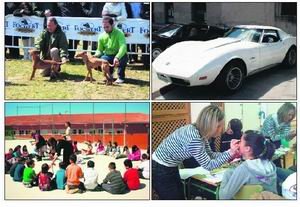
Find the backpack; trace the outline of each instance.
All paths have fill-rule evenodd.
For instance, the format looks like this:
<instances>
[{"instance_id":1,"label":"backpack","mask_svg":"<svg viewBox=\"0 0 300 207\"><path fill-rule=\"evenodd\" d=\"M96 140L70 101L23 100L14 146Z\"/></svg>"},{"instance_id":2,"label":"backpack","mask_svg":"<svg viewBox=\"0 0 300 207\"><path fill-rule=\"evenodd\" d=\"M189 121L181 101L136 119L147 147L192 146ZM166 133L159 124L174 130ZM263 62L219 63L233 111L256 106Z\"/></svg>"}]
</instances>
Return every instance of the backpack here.
<instances>
[{"instance_id":1,"label":"backpack","mask_svg":"<svg viewBox=\"0 0 300 207\"><path fill-rule=\"evenodd\" d=\"M39 189L42 191L46 191L50 190L50 179L48 175L43 173L40 173L39 178L38 176L38 181Z\"/></svg>"}]
</instances>

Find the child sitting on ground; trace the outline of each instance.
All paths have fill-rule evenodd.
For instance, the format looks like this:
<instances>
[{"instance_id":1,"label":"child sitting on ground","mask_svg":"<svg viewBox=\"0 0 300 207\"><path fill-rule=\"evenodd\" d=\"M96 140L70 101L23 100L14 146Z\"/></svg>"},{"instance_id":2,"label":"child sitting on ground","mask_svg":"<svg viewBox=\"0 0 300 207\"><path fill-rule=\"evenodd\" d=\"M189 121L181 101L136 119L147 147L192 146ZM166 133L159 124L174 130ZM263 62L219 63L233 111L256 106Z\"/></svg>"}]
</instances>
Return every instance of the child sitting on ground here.
<instances>
[{"instance_id":1,"label":"child sitting on ground","mask_svg":"<svg viewBox=\"0 0 300 207\"><path fill-rule=\"evenodd\" d=\"M138 170L134 168L132 168L132 161L128 159L127 158L124 162L124 165L126 169L126 173L125 171L123 179L127 186L129 190L135 190L139 189L140 185L139 174L138 175Z\"/></svg>"},{"instance_id":2,"label":"child sitting on ground","mask_svg":"<svg viewBox=\"0 0 300 207\"><path fill-rule=\"evenodd\" d=\"M83 149L81 150L83 155L92 155L93 154L92 151L93 147L91 141L85 141L84 144L86 145L86 149Z\"/></svg>"},{"instance_id":3,"label":"child sitting on ground","mask_svg":"<svg viewBox=\"0 0 300 207\"><path fill-rule=\"evenodd\" d=\"M130 152L128 147L126 146L124 146L123 151L123 152L116 156L116 159L125 158L127 158L129 156Z\"/></svg>"},{"instance_id":4,"label":"child sitting on ground","mask_svg":"<svg viewBox=\"0 0 300 207\"><path fill-rule=\"evenodd\" d=\"M132 148L132 152L128 155L128 159L132 161L139 161L141 158L141 150L135 145L133 145Z\"/></svg>"},{"instance_id":5,"label":"child sitting on ground","mask_svg":"<svg viewBox=\"0 0 300 207\"><path fill-rule=\"evenodd\" d=\"M35 172L33 168L34 168L35 164L34 160L30 159L26 161L26 164L28 166L24 169L23 176L23 183L25 187L31 188L33 186L37 186L37 177Z\"/></svg>"},{"instance_id":6,"label":"child sitting on ground","mask_svg":"<svg viewBox=\"0 0 300 207\"><path fill-rule=\"evenodd\" d=\"M66 170L67 185L66 186L66 192L72 194L77 192L82 193L85 191L84 185L83 184L83 183L78 179L83 178L83 173L81 167L76 164L77 158L78 157L74 154L72 154L69 159L70 163Z\"/></svg>"},{"instance_id":7,"label":"child sitting on ground","mask_svg":"<svg viewBox=\"0 0 300 207\"><path fill-rule=\"evenodd\" d=\"M87 163L87 168L88 169L84 170L84 185L87 190L94 191L99 191L101 189L100 186L99 184L98 186L98 174L96 170L94 169L95 163L91 160L90 159Z\"/></svg>"},{"instance_id":8,"label":"child sitting on ground","mask_svg":"<svg viewBox=\"0 0 300 207\"><path fill-rule=\"evenodd\" d=\"M66 166L64 162L60 162L59 165L59 169L56 173L55 175L56 187L58 189L64 190L65 189L66 181L66 175L65 177L66 171Z\"/></svg>"},{"instance_id":9,"label":"child sitting on ground","mask_svg":"<svg viewBox=\"0 0 300 207\"><path fill-rule=\"evenodd\" d=\"M105 155L109 155L109 154L111 151L112 146L112 142L110 141L109 141L106 147L105 151Z\"/></svg>"},{"instance_id":10,"label":"child sitting on ground","mask_svg":"<svg viewBox=\"0 0 300 207\"><path fill-rule=\"evenodd\" d=\"M114 142L112 146L111 151L109 154L111 156L115 158L119 155L121 154L120 148L117 143L118 142Z\"/></svg>"},{"instance_id":11,"label":"child sitting on ground","mask_svg":"<svg viewBox=\"0 0 300 207\"><path fill-rule=\"evenodd\" d=\"M223 177L220 188L219 195L220 199L232 199L237 192L245 185L251 184L260 185L263 187L264 191L268 191L277 194L277 184L276 167L271 160L273 155L275 151L275 147L273 143L272 143L262 135L250 130L245 132L241 139L240 144L240 151L245 161L240 165L234 169L230 169L226 171Z\"/></svg>"},{"instance_id":12,"label":"child sitting on ground","mask_svg":"<svg viewBox=\"0 0 300 207\"><path fill-rule=\"evenodd\" d=\"M22 153L21 152L21 145L18 145L14 148L13 153L13 157L16 158L17 157L21 157Z\"/></svg>"},{"instance_id":13,"label":"child sitting on ground","mask_svg":"<svg viewBox=\"0 0 300 207\"><path fill-rule=\"evenodd\" d=\"M18 162L16 163L15 168L13 165L10 172L10 174L13 178L14 181L18 182L22 182L23 178L23 175L25 167L25 158L21 157L17 158Z\"/></svg>"},{"instance_id":14,"label":"child sitting on ground","mask_svg":"<svg viewBox=\"0 0 300 207\"><path fill-rule=\"evenodd\" d=\"M110 162L108 166L110 172L108 173L103 181L102 186L101 184L102 189L112 194L121 194L126 193L126 186L124 182L123 181L120 171L117 171L116 169L116 165L114 162Z\"/></svg>"},{"instance_id":15,"label":"child sitting on ground","mask_svg":"<svg viewBox=\"0 0 300 207\"><path fill-rule=\"evenodd\" d=\"M139 178L144 179L149 179L150 171L150 162L148 158L148 155L144 153L143 155L142 153L142 159L140 165L136 168L138 168Z\"/></svg>"},{"instance_id":16,"label":"child sitting on ground","mask_svg":"<svg viewBox=\"0 0 300 207\"><path fill-rule=\"evenodd\" d=\"M103 155L105 154L105 148L101 141L102 140L98 140L97 149L96 150L96 154Z\"/></svg>"},{"instance_id":17,"label":"child sitting on ground","mask_svg":"<svg viewBox=\"0 0 300 207\"><path fill-rule=\"evenodd\" d=\"M43 163L41 167L41 171L38 175L38 185L40 190L43 191L49 191L53 189L54 188L54 184L52 180L53 174L54 173L49 172L49 165L47 163Z\"/></svg>"},{"instance_id":18,"label":"child sitting on ground","mask_svg":"<svg viewBox=\"0 0 300 207\"><path fill-rule=\"evenodd\" d=\"M29 153L26 145L25 144L22 148L22 155L21 156L25 158L28 158L29 157Z\"/></svg>"}]
</instances>

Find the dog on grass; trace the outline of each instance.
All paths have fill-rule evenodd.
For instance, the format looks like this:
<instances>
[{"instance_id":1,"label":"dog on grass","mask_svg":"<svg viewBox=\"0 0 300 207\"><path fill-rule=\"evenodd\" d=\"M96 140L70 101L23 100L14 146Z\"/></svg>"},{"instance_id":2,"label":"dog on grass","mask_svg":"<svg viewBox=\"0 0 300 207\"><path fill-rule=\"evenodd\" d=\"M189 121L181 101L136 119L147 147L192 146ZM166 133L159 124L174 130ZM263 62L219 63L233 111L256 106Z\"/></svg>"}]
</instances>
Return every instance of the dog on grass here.
<instances>
[{"instance_id":1,"label":"dog on grass","mask_svg":"<svg viewBox=\"0 0 300 207\"><path fill-rule=\"evenodd\" d=\"M32 49L32 50L29 51L30 56L31 54L32 60L32 73L30 79L31 80L34 78L36 70L39 69L48 69L50 65L51 71L51 75L53 75L55 76L58 71L60 66L62 63L63 62L59 62L52 60L42 60L39 55L40 51Z\"/></svg>"},{"instance_id":2,"label":"dog on grass","mask_svg":"<svg viewBox=\"0 0 300 207\"><path fill-rule=\"evenodd\" d=\"M98 70L99 66L100 67L106 79L106 85L112 85L113 83L113 77L111 73L110 72L110 67L115 67L115 66L111 64L106 60L94 57L90 54L85 51L78 53L75 56L76 59L82 59L86 66L88 71L85 79L86 81L89 80L92 82L93 81L92 70L93 69Z\"/></svg>"}]
</instances>

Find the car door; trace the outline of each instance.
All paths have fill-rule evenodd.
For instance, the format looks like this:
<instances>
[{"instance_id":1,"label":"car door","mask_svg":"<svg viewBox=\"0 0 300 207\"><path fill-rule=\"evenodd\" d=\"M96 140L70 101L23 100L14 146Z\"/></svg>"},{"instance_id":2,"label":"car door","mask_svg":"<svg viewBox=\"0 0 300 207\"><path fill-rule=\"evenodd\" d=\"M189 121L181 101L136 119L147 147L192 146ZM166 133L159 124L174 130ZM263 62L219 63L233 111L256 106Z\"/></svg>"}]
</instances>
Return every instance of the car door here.
<instances>
[{"instance_id":1,"label":"car door","mask_svg":"<svg viewBox=\"0 0 300 207\"><path fill-rule=\"evenodd\" d=\"M275 64L280 63L282 55L284 51L283 44L282 40L281 40L277 30L268 29L264 29L263 35L261 39L260 56L260 68L261 68Z\"/></svg>"}]
</instances>

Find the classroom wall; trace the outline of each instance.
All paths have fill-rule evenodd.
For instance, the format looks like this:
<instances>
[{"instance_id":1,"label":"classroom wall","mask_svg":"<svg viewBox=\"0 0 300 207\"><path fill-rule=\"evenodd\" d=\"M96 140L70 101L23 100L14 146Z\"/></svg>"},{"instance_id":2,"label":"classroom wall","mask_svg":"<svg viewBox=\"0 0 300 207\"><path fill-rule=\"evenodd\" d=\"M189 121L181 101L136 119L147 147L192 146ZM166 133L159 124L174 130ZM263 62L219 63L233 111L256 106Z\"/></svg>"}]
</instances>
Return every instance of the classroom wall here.
<instances>
[{"instance_id":1,"label":"classroom wall","mask_svg":"<svg viewBox=\"0 0 300 207\"><path fill-rule=\"evenodd\" d=\"M211 104L209 103L191 103L191 121L192 123L195 122L202 109L207 106Z\"/></svg>"},{"instance_id":2,"label":"classroom wall","mask_svg":"<svg viewBox=\"0 0 300 207\"><path fill-rule=\"evenodd\" d=\"M237 118L242 120L243 126L243 131L249 130L250 129L255 130L259 130L265 118L270 114L276 113L277 111L283 103L225 103L225 124L227 127L227 123L233 118ZM264 116L259 114L261 114L260 112L264 112ZM296 105L295 103L292 104Z\"/></svg>"}]
</instances>

